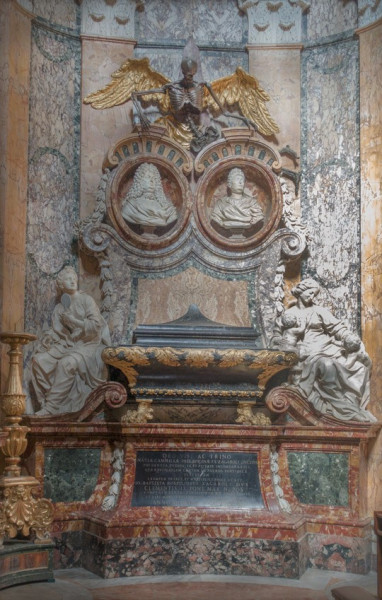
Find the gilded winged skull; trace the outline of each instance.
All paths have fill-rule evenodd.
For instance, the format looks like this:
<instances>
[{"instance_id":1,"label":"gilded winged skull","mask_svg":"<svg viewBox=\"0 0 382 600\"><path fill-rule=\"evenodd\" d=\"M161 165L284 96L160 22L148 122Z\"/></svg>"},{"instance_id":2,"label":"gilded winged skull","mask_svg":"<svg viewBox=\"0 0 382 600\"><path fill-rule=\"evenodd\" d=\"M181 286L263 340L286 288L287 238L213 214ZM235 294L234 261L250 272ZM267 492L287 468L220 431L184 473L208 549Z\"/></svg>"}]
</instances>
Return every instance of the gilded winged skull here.
<instances>
[{"instance_id":1,"label":"gilded winged skull","mask_svg":"<svg viewBox=\"0 0 382 600\"><path fill-rule=\"evenodd\" d=\"M219 130L210 124L206 127L201 127L201 116L204 110L215 115L220 112L226 116L241 120L249 127L252 127L266 137L280 131L270 115L265 104L269 99L268 95L259 85L256 79L238 67L234 74L216 80L211 83L194 81L194 76L198 68L197 62L191 58L184 57L181 63L183 78L172 82L167 77L151 68L148 58L126 60L117 71L112 74L112 81L102 89L87 96L83 101L97 109L109 108L122 104L131 99L139 116L143 128L147 128L151 125L143 112L139 100L149 104L156 104L162 116L154 122L165 126L168 135L186 147L197 152L204 146L219 137ZM228 110L239 112L241 116L234 114Z\"/></svg>"}]
</instances>

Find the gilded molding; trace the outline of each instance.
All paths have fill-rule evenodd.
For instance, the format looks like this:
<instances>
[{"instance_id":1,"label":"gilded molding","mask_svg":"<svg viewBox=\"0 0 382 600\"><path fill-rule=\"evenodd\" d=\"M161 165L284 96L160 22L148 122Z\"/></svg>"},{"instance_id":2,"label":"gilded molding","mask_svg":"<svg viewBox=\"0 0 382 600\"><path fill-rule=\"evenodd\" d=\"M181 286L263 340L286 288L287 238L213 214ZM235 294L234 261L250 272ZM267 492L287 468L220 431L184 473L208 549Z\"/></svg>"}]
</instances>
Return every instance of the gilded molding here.
<instances>
[{"instance_id":1,"label":"gilded molding","mask_svg":"<svg viewBox=\"0 0 382 600\"><path fill-rule=\"evenodd\" d=\"M190 389L146 388L134 388L134 394L137 396L141 395L146 396L176 397L204 398L203 397L213 398L213 397L217 398L221 397L226 398L245 398L247 399L252 398L254 399L259 398L263 395L263 391L247 391L237 390L233 391L227 390L204 390Z\"/></svg>"},{"instance_id":2,"label":"gilded molding","mask_svg":"<svg viewBox=\"0 0 382 600\"><path fill-rule=\"evenodd\" d=\"M297 362L297 355L293 352L289 352L269 350L222 350L212 349L156 347L122 346L115 348L108 347L104 349L102 355L104 362L120 369L127 377L130 387L134 387L137 381L138 375L137 367L145 367L150 366L152 360L156 360L159 364L177 368L185 366L198 369L213 366L224 368L242 365L252 369L258 369L262 371L259 376L259 389L264 389L271 376L280 371L291 366Z\"/></svg>"},{"instance_id":3,"label":"gilded molding","mask_svg":"<svg viewBox=\"0 0 382 600\"><path fill-rule=\"evenodd\" d=\"M137 400L138 406L137 410L128 410L125 414L121 419L121 423L146 423L153 419L153 415L152 400L144 399L140 399L142 400Z\"/></svg>"},{"instance_id":4,"label":"gilded molding","mask_svg":"<svg viewBox=\"0 0 382 600\"><path fill-rule=\"evenodd\" d=\"M5 415L5 425L3 429L7 433L7 437L0 448L5 457L5 474L0 479L0 549L3 545L4 537L14 538L20 531L22 535L27 536L34 530L38 541L46 541L50 539L49 533L53 519L53 506L50 500L44 499L35 499L33 495L37 491L39 484L38 480L33 477L21 476L21 456L27 448L27 442L26 438L29 428L20 424L25 408L25 395L22 388L21 377L21 370L22 346L37 339L35 335L26 333L4 332L0 334L0 341L10 346L9 354L10 360L9 373L5 393L1 397L3 411Z\"/></svg>"},{"instance_id":5,"label":"gilded molding","mask_svg":"<svg viewBox=\"0 0 382 600\"><path fill-rule=\"evenodd\" d=\"M16 537L17 533L20 532L25 536L29 536L32 531L36 533L36 543L50 541L50 530L53 519L53 506L50 500L44 499L37 499L33 497L33 487L36 487L36 482L23 481L23 477L15 486L14 480L10 478L2 482L2 489L0 493L2 501L0 507L0 547L2 547L5 535L11 538Z\"/></svg>"},{"instance_id":6,"label":"gilded molding","mask_svg":"<svg viewBox=\"0 0 382 600\"><path fill-rule=\"evenodd\" d=\"M255 415L252 411L253 404L248 402L239 402L237 409L237 417L235 421L236 423L241 424L252 426L267 426L271 425L271 420L268 416L261 412L256 412Z\"/></svg>"}]
</instances>

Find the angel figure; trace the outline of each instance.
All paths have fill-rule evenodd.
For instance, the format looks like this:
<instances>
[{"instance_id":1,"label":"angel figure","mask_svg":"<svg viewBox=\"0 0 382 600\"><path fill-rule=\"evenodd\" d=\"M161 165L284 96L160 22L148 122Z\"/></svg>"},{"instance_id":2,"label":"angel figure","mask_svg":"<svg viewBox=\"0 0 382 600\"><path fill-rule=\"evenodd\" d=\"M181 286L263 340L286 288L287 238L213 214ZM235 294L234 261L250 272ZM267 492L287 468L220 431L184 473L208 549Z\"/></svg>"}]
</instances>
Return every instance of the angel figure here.
<instances>
[{"instance_id":1,"label":"angel figure","mask_svg":"<svg viewBox=\"0 0 382 600\"><path fill-rule=\"evenodd\" d=\"M270 99L266 92L262 90L257 80L239 67L232 75L218 79L210 83L203 81L199 82L194 80L195 74L199 71L198 62L195 57L184 53L181 68L183 76L180 80L172 82L162 74L152 69L148 58L126 60L118 70L112 74L112 82L100 90L87 96L83 101L97 109L110 108L124 103L131 99L139 116L143 129L149 128L150 123L143 113L138 100L157 105L162 115L155 123L165 126L168 135L185 147L196 152L209 143L220 137L218 129L211 125L202 128L202 113L209 110L216 115L219 111L225 116L238 119L268 137L279 130L264 104ZM228 112L227 109L240 112L241 116Z\"/></svg>"}]
</instances>

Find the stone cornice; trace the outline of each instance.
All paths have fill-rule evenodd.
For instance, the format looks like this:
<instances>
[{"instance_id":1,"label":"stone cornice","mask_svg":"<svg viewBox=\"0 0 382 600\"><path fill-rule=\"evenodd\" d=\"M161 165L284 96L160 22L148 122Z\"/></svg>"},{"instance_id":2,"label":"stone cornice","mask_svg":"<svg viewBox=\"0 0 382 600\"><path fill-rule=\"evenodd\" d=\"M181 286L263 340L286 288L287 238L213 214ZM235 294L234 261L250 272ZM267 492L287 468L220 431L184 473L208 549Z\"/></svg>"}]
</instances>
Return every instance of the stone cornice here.
<instances>
[{"instance_id":1,"label":"stone cornice","mask_svg":"<svg viewBox=\"0 0 382 600\"><path fill-rule=\"evenodd\" d=\"M87 34L80 34L80 39L82 40L86 40L96 42L107 42L127 44L136 46L138 40L124 38L104 36L91 35Z\"/></svg>"}]
</instances>

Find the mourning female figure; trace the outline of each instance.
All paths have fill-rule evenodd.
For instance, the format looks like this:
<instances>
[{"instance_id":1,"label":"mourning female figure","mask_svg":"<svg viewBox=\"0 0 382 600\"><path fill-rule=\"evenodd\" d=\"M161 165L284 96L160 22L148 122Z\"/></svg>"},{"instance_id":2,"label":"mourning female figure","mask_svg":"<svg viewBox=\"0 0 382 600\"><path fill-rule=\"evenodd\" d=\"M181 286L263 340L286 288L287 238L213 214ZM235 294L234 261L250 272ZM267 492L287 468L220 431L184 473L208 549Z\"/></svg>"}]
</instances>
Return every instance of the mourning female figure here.
<instances>
[{"instance_id":1,"label":"mourning female figure","mask_svg":"<svg viewBox=\"0 0 382 600\"><path fill-rule=\"evenodd\" d=\"M89 295L78 290L78 281L76 273L72 267L66 267L59 273L56 283L61 300L54 309L52 317L52 327L44 335L33 357L32 364L32 383L41 408L36 415L46 415L76 411L81 409L89 392L107 379L107 369L101 358L103 348L110 343L109 330L93 298Z\"/></svg>"},{"instance_id":2,"label":"mourning female figure","mask_svg":"<svg viewBox=\"0 0 382 600\"><path fill-rule=\"evenodd\" d=\"M320 289L316 281L312 279L304 279L291 292L296 298L295 304L285 312L274 344L285 349L293 350L299 355L299 361L291 375L292 382L319 412L331 415L341 420L376 421L375 417L365 409L370 399L369 381L371 362L360 339L354 334L326 308L316 305L314 301ZM293 328L294 336L287 330Z\"/></svg>"}]
</instances>

